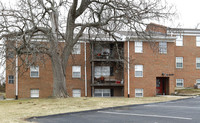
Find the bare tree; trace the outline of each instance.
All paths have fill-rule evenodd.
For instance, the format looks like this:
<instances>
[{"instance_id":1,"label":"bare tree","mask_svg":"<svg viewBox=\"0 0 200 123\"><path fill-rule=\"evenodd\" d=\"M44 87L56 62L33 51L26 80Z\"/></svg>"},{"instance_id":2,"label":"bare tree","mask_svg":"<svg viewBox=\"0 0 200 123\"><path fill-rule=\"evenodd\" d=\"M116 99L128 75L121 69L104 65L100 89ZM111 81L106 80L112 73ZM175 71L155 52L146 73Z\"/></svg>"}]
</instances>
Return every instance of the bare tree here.
<instances>
[{"instance_id":1,"label":"bare tree","mask_svg":"<svg viewBox=\"0 0 200 123\"><path fill-rule=\"evenodd\" d=\"M2 39L19 41L16 46L16 42L12 44L7 43L7 50L14 49L14 54L17 54L21 61L25 64L29 63L29 65L36 64L37 60L43 58L46 56L51 60L53 72L53 96L58 97L67 97L66 84L66 73L67 75L66 67L68 63L68 60L74 46L84 33L91 33L96 36L99 33L104 33L110 35L114 40L116 37L114 32L124 29L128 29L131 31L142 32L144 27L150 20L158 20L162 18L166 19L173 13L170 13L171 8L160 0L19 0L18 5L14 7L6 7L1 4L0 9L0 38Z\"/></svg>"}]
</instances>

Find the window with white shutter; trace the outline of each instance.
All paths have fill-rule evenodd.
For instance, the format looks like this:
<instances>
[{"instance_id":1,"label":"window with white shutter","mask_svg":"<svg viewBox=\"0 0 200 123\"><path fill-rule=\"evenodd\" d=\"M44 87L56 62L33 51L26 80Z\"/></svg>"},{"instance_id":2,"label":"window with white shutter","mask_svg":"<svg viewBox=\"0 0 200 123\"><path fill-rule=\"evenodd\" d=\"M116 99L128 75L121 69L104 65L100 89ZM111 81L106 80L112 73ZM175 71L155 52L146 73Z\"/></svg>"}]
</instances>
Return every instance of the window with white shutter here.
<instances>
[{"instance_id":1,"label":"window with white shutter","mask_svg":"<svg viewBox=\"0 0 200 123\"><path fill-rule=\"evenodd\" d=\"M167 54L167 42L159 42L159 53L163 54Z\"/></svg>"},{"instance_id":2,"label":"window with white shutter","mask_svg":"<svg viewBox=\"0 0 200 123\"><path fill-rule=\"evenodd\" d=\"M200 58L196 58L196 69L200 69Z\"/></svg>"},{"instance_id":3,"label":"window with white shutter","mask_svg":"<svg viewBox=\"0 0 200 123\"><path fill-rule=\"evenodd\" d=\"M135 42L135 53L142 53L143 51L143 42Z\"/></svg>"},{"instance_id":4,"label":"window with white shutter","mask_svg":"<svg viewBox=\"0 0 200 123\"><path fill-rule=\"evenodd\" d=\"M143 65L135 65L135 77L143 77Z\"/></svg>"},{"instance_id":5,"label":"window with white shutter","mask_svg":"<svg viewBox=\"0 0 200 123\"><path fill-rule=\"evenodd\" d=\"M176 87L184 87L184 80L182 79L176 79Z\"/></svg>"},{"instance_id":6,"label":"window with white shutter","mask_svg":"<svg viewBox=\"0 0 200 123\"><path fill-rule=\"evenodd\" d=\"M14 76L13 75L9 75L8 78L8 83L10 84L14 84Z\"/></svg>"},{"instance_id":7,"label":"window with white shutter","mask_svg":"<svg viewBox=\"0 0 200 123\"><path fill-rule=\"evenodd\" d=\"M72 66L72 78L81 78L81 66Z\"/></svg>"},{"instance_id":8,"label":"window with white shutter","mask_svg":"<svg viewBox=\"0 0 200 123\"><path fill-rule=\"evenodd\" d=\"M38 78L39 76L39 66L31 66L30 69L30 77L34 78Z\"/></svg>"},{"instance_id":9,"label":"window with white shutter","mask_svg":"<svg viewBox=\"0 0 200 123\"><path fill-rule=\"evenodd\" d=\"M196 46L199 47L200 47L200 36L196 36Z\"/></svg>"},{"instance_id":10,"label":"window with white shutter","mask_svg":"<svg viewBox=\"0 0 200 123\"><path fill-rule=\"evenodd\" d=\"M183 36L179 35L180 36L176 36L176 46L183 46Z\"/></svg>"},{"instance_id":11,"label":"window with white shutter","mask_svg":"<svg viewBox=\"0 0 200 123\"><path fill-rule=\"evenodd\" d=\"M183 57L176 57L176 68L183 68Z\"/></svg>"}]
</instances>

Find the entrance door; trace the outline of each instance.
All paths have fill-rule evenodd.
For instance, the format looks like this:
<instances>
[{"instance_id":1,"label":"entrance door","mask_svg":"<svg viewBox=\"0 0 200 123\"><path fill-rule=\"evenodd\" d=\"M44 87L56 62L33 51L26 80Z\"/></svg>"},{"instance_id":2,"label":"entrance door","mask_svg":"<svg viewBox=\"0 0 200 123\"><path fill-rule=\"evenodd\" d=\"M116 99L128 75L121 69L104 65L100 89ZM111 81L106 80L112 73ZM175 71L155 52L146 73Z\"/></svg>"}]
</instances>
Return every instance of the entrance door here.
<instances>
[{"instance_id":1,"label":"entrance door","mask_svg":"<svg viewBox=\"0 0 200 123\"><path fill-rule=\"evenodd\" d=\"M169 77L157 77L156 80L156 94L159 95L168 95L169 93Z\"/></svg>"},{"instance_id":2,"label":"entrance door","mask_svg":"<svg viewBox=\"0 0 200 123\"><path fill-rule=\"evenodd\" d=\"M162 95L163 93L163 79L157 78L156 81L156 94L158 95Z\"/></svg>"}]
</instances>

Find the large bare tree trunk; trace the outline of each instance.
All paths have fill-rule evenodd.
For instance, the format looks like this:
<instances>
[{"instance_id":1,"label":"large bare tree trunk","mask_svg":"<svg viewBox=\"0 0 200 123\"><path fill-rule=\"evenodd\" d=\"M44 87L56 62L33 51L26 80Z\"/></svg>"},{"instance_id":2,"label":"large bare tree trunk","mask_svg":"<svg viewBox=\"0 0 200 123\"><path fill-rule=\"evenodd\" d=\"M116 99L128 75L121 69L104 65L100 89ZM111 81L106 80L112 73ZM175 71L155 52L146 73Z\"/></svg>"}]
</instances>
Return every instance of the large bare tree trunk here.
<instances>
[{"instance_id":1,"label":"large bare tree trunk","mask_svg":"<svg viewBox=\"0 0 200 123\"><path fill-rule=\"evenodd\" d=\"M68 97L66 86L66 77L64 73L60 58L58 57L60 56L55 56L51 58L52 62L53 78L53 96L56 97Z\"/></svg>"}]
</instances>

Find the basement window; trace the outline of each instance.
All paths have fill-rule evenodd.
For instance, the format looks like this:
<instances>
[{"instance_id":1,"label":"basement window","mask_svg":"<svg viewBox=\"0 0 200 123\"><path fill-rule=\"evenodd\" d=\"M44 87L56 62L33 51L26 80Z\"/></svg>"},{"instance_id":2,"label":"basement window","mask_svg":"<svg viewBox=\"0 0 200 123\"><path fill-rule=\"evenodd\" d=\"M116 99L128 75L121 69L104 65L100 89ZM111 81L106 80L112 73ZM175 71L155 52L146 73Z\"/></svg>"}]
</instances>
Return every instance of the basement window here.
<instances>
[{"instance_id":1,"label":"basement window","mask_svg":"<svg viewBox=\"0 0 200 123\"><path fill-rule=\"evenodd\" d=\"M143 97L143 89L135 89L135 97Z\"/></svg>"},{"instance_id":2,"label":"basement window","mask_svg":"<svg viewBox=\"0 0 200 123\"><path fill-rule=\"evenodd\" d=\"M33 98L39 98L39 89L31 89L30 92L30 97Z\"/></svg>"},{"instance_id":3,"label":"basement window","mask_svg":"<svg viewBox=\"0 0 200 123\"><path fill-rule=\"evenodd\" d=\"M39 76L39 66L31 66L30 69L30 77L34 78L38 78Z\"/></svg>"},{"instance_id":4,"label":"basement window","mask_svg":"<svg viewBox=\"0 0 200 123\"><path fill-rule=\"evenodd\" d=\"M14 76L13 75L9 75L8 78L8 83L10 84L14 84Z\"/></svg>"},{"instance_id":5,"label":"basement window","mask_svg":"<svg viewBox=\"0 0 200 123\"><path fill-rule=\"evenodd\" d=\"M184 80L182 79L176 79L176 87L184 87Z\"/></svg>"},{"instance_id":6,"label":"basement window","mask_svg":"<svg viewBox=\"0 0 200 123\"><path fill-rule=\"evenodd\" d=\"M110 89L95 89L94 94L95 97L110 97L111 96Z\"/></svg>"},{"instance_id":7,"label":"basement window","mask_svg":"<svg viewBox=\"0 0 200 123\"><path fill-rule=\"evenodd\" d=\"M72 91L73 97L81 97L81 90L79 89L73 89Z\"/></svg>"}]
</instances>

